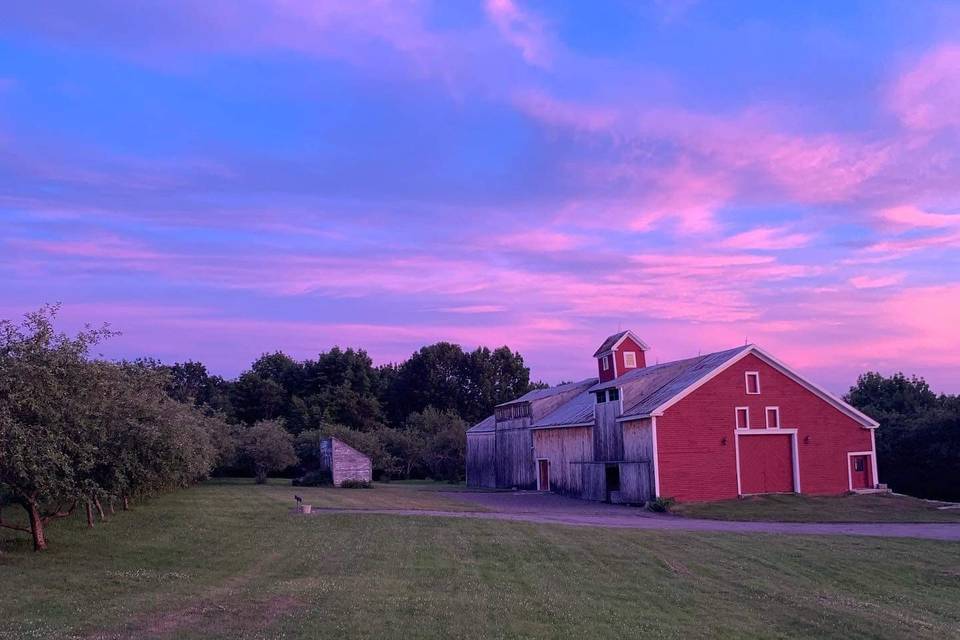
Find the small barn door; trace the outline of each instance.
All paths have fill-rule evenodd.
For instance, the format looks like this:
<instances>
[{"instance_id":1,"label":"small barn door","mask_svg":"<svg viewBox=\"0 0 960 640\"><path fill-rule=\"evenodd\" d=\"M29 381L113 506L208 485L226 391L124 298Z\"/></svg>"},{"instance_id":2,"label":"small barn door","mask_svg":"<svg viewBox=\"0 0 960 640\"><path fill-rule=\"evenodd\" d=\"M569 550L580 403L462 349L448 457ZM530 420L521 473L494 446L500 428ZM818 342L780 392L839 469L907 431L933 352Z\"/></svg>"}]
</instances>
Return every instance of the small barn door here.
<instances>
[{"instance_id":1,"label":"small barn door","mask_svg":"<svg viewBox=\"0 0 960 640\"><path fill-rule=\"evenodd\" d=\"M538 485L537 487L539 491L550 491L549 466L549 460L545 459L540 459L537 461L538 465Z\"/></svg>"},{"instance_id":2,"label":"small barn door","mask_svg":"<svg viewBox=\"0 0 960 640\"><path fill-rule=\"evenodd\" d=\"M851 488L853 490L870 488L870 461L868 455L854 455L850 457L850 466Z\"/></svg>"}]
</instances>

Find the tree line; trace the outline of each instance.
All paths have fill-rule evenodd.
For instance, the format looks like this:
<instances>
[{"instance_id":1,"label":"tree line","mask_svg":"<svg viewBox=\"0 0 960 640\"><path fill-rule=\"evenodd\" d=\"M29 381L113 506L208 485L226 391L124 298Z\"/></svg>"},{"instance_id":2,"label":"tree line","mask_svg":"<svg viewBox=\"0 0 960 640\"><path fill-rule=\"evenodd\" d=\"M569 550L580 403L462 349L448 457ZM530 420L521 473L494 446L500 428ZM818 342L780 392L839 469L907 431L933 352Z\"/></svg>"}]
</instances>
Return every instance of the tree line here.
<instances>
[{"instance_id":1,"label":"tree line","mask_svg":"<svg viewBox=\"0 0 960 640\"><path fill-rule=\"evenodd\" d=\"M336 348L300 362L280 352L262 356L234 381L209 374L201 362L166 365L150 359L114 362L91 356L93 348L116 333L107 328L86 328L72 337L55 329L56 305L27 314L21 324L0 320L0 527L30 534L36 551L47 548L46 524L83 509L90 527L116 509L128 509L137 498L190 485L213 474L251 474L261 483L269 473L289 469L300 474L316 467L319 439L334 435L371 456L379 479L426 477L455 481L463 478L466 427L492 412L494 405L522 394L532 387L521 356L505 347L467 352L449 342L425 346L403 363L377 367L363 350ZM22 506L24 519L5 519L4 507Z\"/></svg>"},{"instance_id":2,"label":"tree line","mask_svg":"<svg viewBox=\"0 0 960 640\"><path fill-rule=\"evenodd\" d=\"M880 479L895 491L925 498L947 500L960 500L960 395L935 394L924 379L916 376L907 377L901 372L888 377L875 372L869 372L860 376L845 398L848 402L879 422L881 426L876 433L877 459Z\"/></svg>"},{"instance_id":3,"label":"tree line","mask_svg":"<svg viewBox=\"0 0 960 640\"><path fill-rule=\"evenodd\" d=\"M170 378L168 393L173 399L222 414L232 424L249 425L267 422L281 426L290 434L300 462L298 472L308 468L318 439L334 435L371 457L377 479L426 478L455 481L464 479L467 427L491 414L495 405L512 399L544 384L532 383L521 355L504 346L493 350L483 347L467 352L458 345L442 342L423 347L402 363L376 366L364 350L333 348L312 359L298 360L280 352L263 355L233 381L209 374L203 363L192 361L164 367ZM231 473L243 472L242 467L222 470Z\"/></svg>"}]
</instances>

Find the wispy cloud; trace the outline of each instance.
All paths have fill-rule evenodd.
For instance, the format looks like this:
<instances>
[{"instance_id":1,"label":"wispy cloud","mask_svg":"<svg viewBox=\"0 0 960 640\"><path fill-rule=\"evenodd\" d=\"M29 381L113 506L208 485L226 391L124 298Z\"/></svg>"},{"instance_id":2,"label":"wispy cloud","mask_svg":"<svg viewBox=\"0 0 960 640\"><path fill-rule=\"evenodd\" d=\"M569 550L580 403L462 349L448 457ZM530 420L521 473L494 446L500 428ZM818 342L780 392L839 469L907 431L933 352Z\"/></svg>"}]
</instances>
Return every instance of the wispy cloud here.
<instances>
[{"instance_id":1,"label":"wispy cloud","mask_svg":"<svg viewBox=\"0 0 960 640\"><path fill-rule=\"evenodd\" d=\"M528 10L521 8L515 0L487 0L485 5L487 14L503 38L519 50L527 63L538 66L548 66L552 63L553 54L543 20Z\"/></svg>"},{"instance_id":2,"label":"wispy cloud","mask_svg":"<svg viewBox=\"0 0 960 640\"><path fill-rule=\"evenodd\" d=\"M730 236L720 242L720 246L727 248L745 250L785 250L801 248L807 246L813 238L812 234L794 232L788 227L759 227Z\"/></svg>"}]
</instances>

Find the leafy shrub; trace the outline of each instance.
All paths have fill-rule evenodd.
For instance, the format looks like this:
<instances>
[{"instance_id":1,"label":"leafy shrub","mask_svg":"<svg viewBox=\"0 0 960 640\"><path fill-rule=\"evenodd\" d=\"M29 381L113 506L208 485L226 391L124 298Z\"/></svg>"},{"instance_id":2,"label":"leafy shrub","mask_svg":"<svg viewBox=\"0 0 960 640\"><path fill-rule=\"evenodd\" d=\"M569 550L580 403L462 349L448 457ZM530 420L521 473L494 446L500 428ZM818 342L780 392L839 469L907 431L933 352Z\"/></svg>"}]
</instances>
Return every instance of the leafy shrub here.
<instances>
[{"instance_id":1,"label":"leafy shrub","mask_svg":"<svg viewBox=\"0 0 960 640\"><path fill-rule=\"evenodd\" d=\"M372 488L372 484L370 482L363 480L345 480L340 484L341 488L352 489L368 489Z\"/></svg>"},{"instance_id":2,"label":"leafy shrub","mask_svg":"<svg viewBox=\"0 0 960 640\"><path fill-rule=\"evenodd\" d=\"M330 485L332 481L329 474L321 471L311 471L292 481L292 486L309 486L307 487Z\"/></svg>"},{"instance_id":3,"label":"leafy shrub","mask_svg":"<svg viewBox=\"0 0 960 640\"><path fill-rule=\"evenodd\" d=\"M657 497L649 503L648 508L652 511L660 513L667 513L676 502L675 498L669 497Z\"/></svg>"}]
</instances>

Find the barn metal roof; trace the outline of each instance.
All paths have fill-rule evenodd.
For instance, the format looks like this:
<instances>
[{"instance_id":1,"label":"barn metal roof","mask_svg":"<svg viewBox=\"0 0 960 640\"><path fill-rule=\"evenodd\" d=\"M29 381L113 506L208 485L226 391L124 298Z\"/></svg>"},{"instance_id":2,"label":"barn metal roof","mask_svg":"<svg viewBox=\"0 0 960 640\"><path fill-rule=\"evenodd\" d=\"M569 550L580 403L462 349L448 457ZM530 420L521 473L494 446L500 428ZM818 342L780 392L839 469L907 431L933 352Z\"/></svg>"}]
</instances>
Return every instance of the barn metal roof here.
<instances>
[{"instance_id":1,"label":"barn metal roof","mask_svg":"<svg viewBox=\"0 0 960 640\"><path fill-rule=\"evenodd\" d=\"M632 416L645 416L682 392L742 352L751 349L750 344L735 348L689 359L655 366L666 366L672 375L658 376L650 376L652 384L642 392L637 401L631 407L625 407L621 419ZM626 379L629 373L617 379L619 386L629 383ZM662 382L659 386L655 382ZM645 371L641 369L637 373Z\"/></svg>"},{"instance_id":2,"label":"barn metal roof","mask_svg":"<svg viewBox=\"0 0 960 640\"><path fill-rule=\"evenodd\" d=\"M646 415L743 351L751 347L745 346L696 357L654 365L634 370L611 381L595 384L534 424L534 428L570 426L593 422L595 401L593 392L613 387L631 386L631 395L637 394L637 399L631 407L625 407L622 417Z\"/></svg>"},{"instance_id":3,"label":"barn metal roof","mask_svg":"<svg viewBox=\"0 0 960 640\"><path fill-rule=\"evenodd\" d=\"M474 433L482 433L495 431L495 416L491 415L467 430L467 434Z\"/></svg>"},{"instance_id":4,"label":"barn metal roof","mask_svg":"<svg viewBox=\"0 0 960 640\"><path fill-rule=\"evenodd\" d=\"M593 422L595 399L589 392L584 391L546 416L535 422L532 426L536 428L552 426L570 426Z\"/></svg>"},{"instance_id":5,"label":"barn metal roof","mask_svg":"<svg viewBox=\"0 0 960 640\"><path fill-rule=\"evenodd\" d=\"M617 341L628 333L627 331L621 331L606 338L599 348L595 352L593 357L597 357L603 353L610 350Z\"/></svg>"},{"instance_id":6,"label":"barn metal roof","mask_svg":"<svg viewBox=\"0 0 960 640\"><path fill-rule=\"evenodd\" d=\"M607 352L614 348L620 340L629 335L637 344L642 350L649 350L649 346L629 330L624 330L607 337L594 354L595 358L606 352Z\"/></svg>"},{"instance_id":7,"label":"barn metal roof","mask_svg":"<svg viewBox=\"0 0 960 640\"><path fill-rule=\"evenodd\" d=\"M546 398L574 389L581 386L585 388L596 383L598 379L594 377L585 379L577 382L573 382L542 389L536 389L528 392L522 396L513 400L496 405L497 406L503 406L520 402L529 402Z\"/></svg>"}]
</instances>

